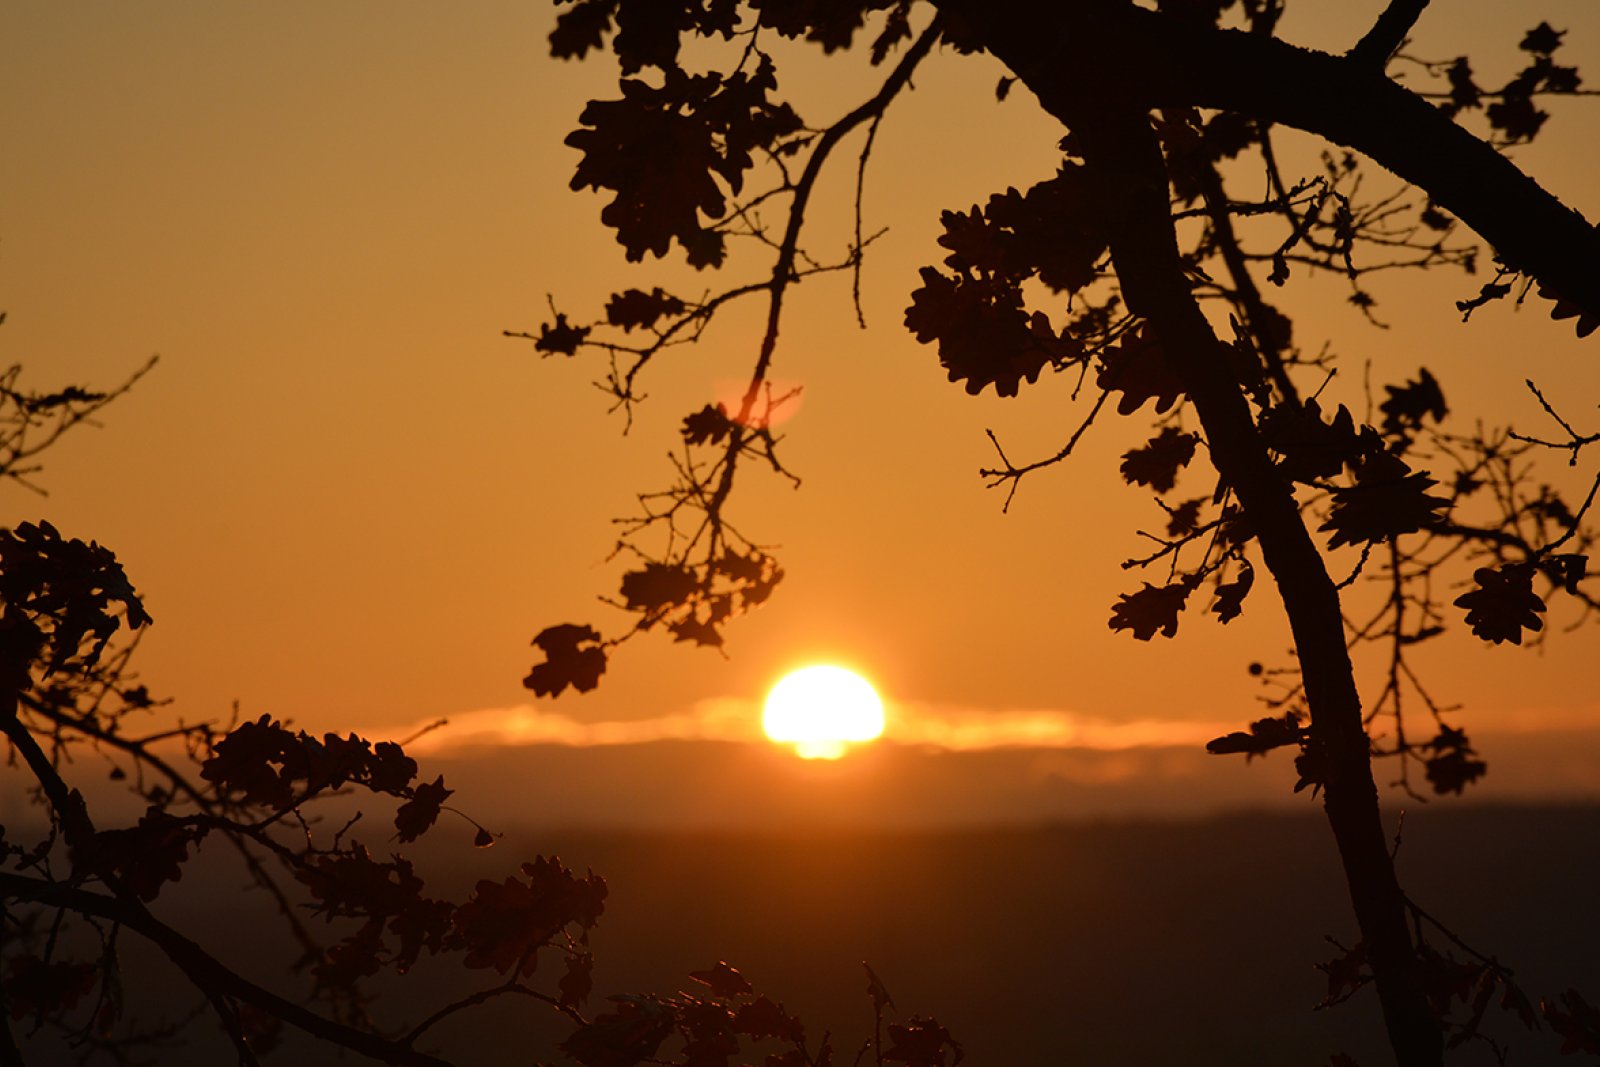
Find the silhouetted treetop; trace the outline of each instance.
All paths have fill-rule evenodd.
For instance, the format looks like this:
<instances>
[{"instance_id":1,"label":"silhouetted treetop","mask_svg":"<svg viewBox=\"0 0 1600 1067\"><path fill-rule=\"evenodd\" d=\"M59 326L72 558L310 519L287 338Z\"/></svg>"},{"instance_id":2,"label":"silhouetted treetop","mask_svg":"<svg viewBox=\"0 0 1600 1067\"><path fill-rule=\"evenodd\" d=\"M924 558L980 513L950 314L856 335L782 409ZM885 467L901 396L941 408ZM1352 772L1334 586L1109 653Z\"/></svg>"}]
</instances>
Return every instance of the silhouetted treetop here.
<instances>
[{"instance_id":1,"label":"silhouetted treetop","mask_svg":"<svg viewBox=\"0 0 1600 1067\"><path fill-rule=\"evenodd\" d=\"M1404 1064L1437 1065L1445 1043L1480 1037L1481 1007L1458 1014L1440 982L1467 980L1423 936L1430 920L1399 888L1380 820L1372 759L1393 756L1408 795L1414 768L1435 794L1457 794L1487 767L1410 667L1409 651L1459 623L1492 645L1541 639L1552 598L1567 598L1584 619L1598 606L1588 562L1596 534L1585 522L1600 480L1575 507L1527 466L1542 448L1579 455L1600 436L1575 427L1529 382L1545 413L1567 436L1553 439L1453 420L1446 389L1426 367L1399 381L1383 368L1368 415L1319 396L1336 369L1329 348L1300 336L1274 291L1311 274L1341 279L1350 304L1381 325L1375 275L1446 267L1472 275L1484 264L1473 234L1491 245L1494 273L1455 304L1463 319L1498 299L1541 300L1585 337L1600 325L1600 231L1522 172L1507 152L1547 131L1541 97L1582 92L1578 71L1557 61L1565 32L1542 21L1513 42L1522 68L1499 89L1484 88L1467 58L1421 59L1406 42L1427 0L1394 0L1344 54L1319 53L1277 36L1284 0L1078 0L856 0L589 2L561 4L551 53L575 59L609 47L622 69L621 98L590 103L568 143L582 152L573 185L616 192L601 214L632 261L680 245L696 268L759 262L757 275L700 297L636 287L612 295L603 321L577 324L561 312L529 338L542 353L603 355L602 387L630 413L640 377L662 350L693 341L729 302L765 299L766 319L739 404L707 403L684 415L670 486L644 495L616 550L629 566L611 603L632 616L623 633L564 623L534 638L546 658L528 679L540 695L592 685L621 641L661 626L679 640L720 648L725 622L768 596L782 570L731 522L730 496L739 467L756 461L784 476L772 415L789 398L770 386L786 290L816 273L859 270L868 244L860 190L880 122L929 56L985 52L1005 68L994 95L1013 106L1022 87L1062 126L1055 176L943 212L938 263L920 269L904 324L966 392L1014 396L1049 372L1071 374L1081 409L1058 452L1015 463L990 432L999 463L980 474L1011 499L1024 477L1068 458L1105 409L1154 423L1119 465L1125 482L1151 494L1163 525L1124 566L1154 572L1110 608L1109 627L1143 641L1174 637L1187 610L1228 623L1248 608L1259 571L1272 577L1294 642L1294 664L1263 672L1270 715L1211 744L1217 754L1295 748L1296 787L1321 796L1340 851L1364 942L1337 969L1372 975L1397 1056ZM774 38L798 39L888 66L871 96L826 127L805 126L782 98ZM853 240L840 260L808 255L800 239L815 181L842 140L859 129ZM1388 681L1365 705L1355 682L1352 649L1382 650ZM1321 161L1308 164L1278 144L1283 126L1321 139ZM1506 974L1477 960L1468 985L1508 991Z\"/></svg>"}]
</instances>

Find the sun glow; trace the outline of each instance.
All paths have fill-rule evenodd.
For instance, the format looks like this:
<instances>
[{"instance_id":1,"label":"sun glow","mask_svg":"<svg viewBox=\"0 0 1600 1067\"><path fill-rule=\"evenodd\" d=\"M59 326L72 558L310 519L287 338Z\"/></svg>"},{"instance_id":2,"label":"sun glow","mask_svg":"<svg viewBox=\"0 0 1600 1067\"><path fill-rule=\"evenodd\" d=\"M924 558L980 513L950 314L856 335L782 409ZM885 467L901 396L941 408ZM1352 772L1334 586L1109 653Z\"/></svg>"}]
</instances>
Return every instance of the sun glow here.
<instances>
[{"instance_id":1,"label":"sun glow","mask_svg":"<svg viewBox=\"0 0 1600 1067\"><path fill-rule=\"evenodd\" d=\"M763 714L763 729L771 741L795 745L796 754L807 759L837 759L844 755L850 744L870 741L881 735L885 726L883 703L871 685L859 675L837 666L819 665L793 671L778 682L767 696Z\"/></svg>"}]
</instances>

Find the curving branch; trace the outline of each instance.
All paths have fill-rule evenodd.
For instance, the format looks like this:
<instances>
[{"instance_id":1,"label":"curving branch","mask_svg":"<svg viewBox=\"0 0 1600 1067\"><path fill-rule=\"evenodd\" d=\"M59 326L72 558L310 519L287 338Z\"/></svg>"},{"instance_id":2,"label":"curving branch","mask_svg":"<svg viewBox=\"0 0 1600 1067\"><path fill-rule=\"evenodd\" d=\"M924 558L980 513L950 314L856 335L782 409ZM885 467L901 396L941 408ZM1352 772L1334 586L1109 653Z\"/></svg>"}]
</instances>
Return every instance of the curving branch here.
<instances>
[{"instance_id":1,"label":"curving branch","mask_svg":"<svg viewBox=\"0 0 1600 1067\"><path fill-rule=\"evenodd\" d=\"M767 288L769 295L767 320L750 381L742 397L728 445L728 461L709 503L714 514L731 492L736 465L734 461L765 382L777 344L785 295L793 279L800 235L811 193L835 145L864 123L880 119L893 99L909 84L912 75L944 30L943 18L936 16L902 57L875 95L826 129L819 138L794 189L783 236Z\"/></svg>"},{"instance_id":2,"label":"curving branch","mask_svg":"<svg viewBox=\"0 0 1600 1067\"><path fill-rule=\"evenodd\" d=\"M1255 531L1264 560L1277 583L1295 640L1312 720L1305 759L1311 778L1323 788L1325 810L1341 855L1355 911L1371 961L1391 1043L1403 1067L1438 1067L1443 1057L1441 1032L1424 990L1401 893L1383 830L1360 701L1346 644L1339 594L1285 477L1275 469L1221 344L1194 298L1168 214L1168 171L1139 91L1083 80L1107 74L1120 83L1148 72L1126 54L1107 49L1092 70L1081 70L1057 52L1048 67L1040 66L1039 42L1052 36L1004 19L983 19L988 7L968 2L963 9L993 29L988 48L1039 93L1046 108L1072 130L1097 182L1117 273L1131 310L1148 318L1167 350L1178 354L1184 387L1201 421L1217 472L1237 495ZM1112 9L1104 0L1092 0L1083 21L1092 23ZM1078 52L1093 34L1080 34L1068 50ZM1128 73L1110 76L1112 65Z\"/></svg>"},{"instance_id":3,"label":"curving branch","mask_svg":"<svg viewBox=\"0 0 1600 1067\"><path fill-rule=\"evenodd\" d=\"M1054 115L1076 101L1121 100L1138 109L1192 106L1239 112L1262 121L1294 127L1362 153L1406 181L1426 191L1434 203L1455 215L1491 244L1509 269L1538 278L1548 290L1600 317L1600 230L1559 200L1487 142L1463 128L1421 96L1354 58L1317 52L1258 34L1207 27L1140 8L1125 0L1088 0L1046 7L1020 0L933 0L978 28L988 45Z\"/></svg>"},{"instance_id":4,"label":"curving branch","mask_svg":"<svg viewBox=\"0 0 1600 1067\"><path fill-rule=\"evenodd\" d=\"M252 1005L317 1038L395 1067L449 1067L449 1062L372 1033L329 1020L242 977L179 932L159 920L135 900L102 894L64 884L0 871L0 896L7 900L30 901L112 921L144 937L163 952L215 1004L219 997Z\"/></svg>"}]
</instances>

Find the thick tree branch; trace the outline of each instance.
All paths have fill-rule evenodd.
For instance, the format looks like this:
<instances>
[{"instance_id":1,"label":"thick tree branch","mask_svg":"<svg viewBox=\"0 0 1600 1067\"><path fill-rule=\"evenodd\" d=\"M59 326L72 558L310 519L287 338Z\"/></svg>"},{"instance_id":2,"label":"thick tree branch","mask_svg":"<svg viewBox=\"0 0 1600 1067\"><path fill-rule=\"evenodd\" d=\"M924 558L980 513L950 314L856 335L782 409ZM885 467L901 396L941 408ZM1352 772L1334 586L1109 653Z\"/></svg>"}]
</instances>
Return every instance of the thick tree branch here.
<instances>
[{"instance_id":1,"label":"thick tree branch","mask_svg":"<svg viewBox=\"0 0 1600 1067\"><path fill-rule=\"evenodd\" d=\"M1345 642L1339 595L1286 480L1274 468L1220 343L1193 297L1167 213L1167 177L1161 152L1145 113L1102 105L1067 112L1090 166L1109 178L1105 182L1113 259L1131 309L1147 316L1176 362L1206 433L1213 464L1240 500L1283 601L1294 637L1312 718L1309 752L1313 776L1323 786L1325 809L1343 861L1355 911L1376 980L1391 1043L1403 1067L1438 1067L1442 1062L1442 1039L1424 990L1380 816L1360 700Z\"/></svg>"},{"instance_id":2,"label":"thick tree branch","mask_svg":"<svg viewBox=\"0 0 1600 1067\"><path fill-rule=\"evenodd\" d=\"M1346 54L1350 60L1380 72L1385 69L1389 60L1404 42L1407 35L1428 4L1430 0L1391 0L1375 24Z\"/></svg>"},{"instance_id":3,"label":"thick tree branch","mask_svg":"<svg viewBox=\"0 0 1600 1067\"><path fill-rule=\"evenodd\" d=\"M68 885L0 871L0 897L9 900L26 900L111 920L149 940L179 968L192 983L214 1001L220 996L248 1003L317 1038L396 1067L449 1067L448 1062L372 1033L334 1022L247 980L204 951L200 946L159 920L135 900L104 895Z\"/></svg>"},{"instance_id":4,"label":"thick tree branch","mask_svg":"<svg viewBox=\"0 0 1600 1067\"><path fill-rule=\"evenodd\" d=\"M1273 466L1221 344L1194 298L1169 217L1169 176L1145 106L1145 78L1161 84L1164 76L1138 57L1139 43L1125 39L1115 48L1097 34L1141 26L1170 43L1179 32L1204 41L1221 36L1203 29L1173 29L1174 23L1110 0L1093 0L1053 9L1044 17L1078 29L1064 56L1061 36L1042 31L1036 19L1021 19L1014 3L940 0L960 7L962 17L983 28L986 47L1036 92L1045 108L1073 131L1102 195L1101 218L1111 234L1112 258L1130 309L1146 317L1175 362L1204 428L1214 465L1239 498L1285 604L1313 717L1307 754L1311 776L1323 786L1325 809L1340 851L1355 911L1376 980L1391 1044L1403 1067L1440 1067L1443 1057L1441 1030L1423 990L1419 965L1382 824L1361 705L1345 643L1340 597L1288 484ZM1275 81L1256 88L1289 96L1292 83ZM1173 47L1172 62L1194 63L1193 49ZM1230 35L1253 47L1263 42L1243 35ZM1080 55L1093 42L1095 56Z\"/></svg>"},{"instance_id":5,"label":"thick tree branch","mask_svg":"<svg viewBox=\"0 0 1600 1067\"><path fill-rule=\"evenodd\" d=\"M1310 132L1360 152L1427 193L1433 202L1457 216L1489 243L1512 270L1530 274L1585 311L1600 315L1600 231L1546 190L1491 145L1456 124L1425 99L1358 61L1301 48L1257 34L1208 28L1140 8L1125 0L1078 0L1073 4L1043 5L1024 0L934 0L979 28L989 45L1053 114L1062 99L1126 101L1137 107L1196 106L1232 111Z\"/></svg>"}]
</instances>

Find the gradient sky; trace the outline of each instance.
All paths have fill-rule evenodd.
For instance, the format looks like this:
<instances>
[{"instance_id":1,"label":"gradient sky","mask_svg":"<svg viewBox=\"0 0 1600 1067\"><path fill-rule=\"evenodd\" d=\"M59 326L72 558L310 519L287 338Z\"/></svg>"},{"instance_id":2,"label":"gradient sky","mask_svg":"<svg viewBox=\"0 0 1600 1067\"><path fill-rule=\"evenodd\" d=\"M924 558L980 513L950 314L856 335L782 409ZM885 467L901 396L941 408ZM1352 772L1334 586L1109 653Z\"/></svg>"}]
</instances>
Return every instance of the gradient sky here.
<instances>
[{"instance_id":1,"label":"gradient sky","mask_svg":"<svg viewBox=\"0 0 1600 1067\"><path fill-rule=\"evenodd\" d=\"M585 99L614 91L609 60L563 65L544 56L552 9L538 2L485 1L449 7L421 2L243 5L13 2L0 13L0 360L25 364L34 387L113 383L158 351L162 363L133 393L48 455L46 499L0 486L0 520L51 518L66 534L101 540L120 554L158 622L141 652L144 678L190 718L226 715L231 702L313 727L394 731L438 715L499 722L488 710L525 707L531 635L556 621L626 622L594 598L615 589L620 569L605 558L635 492L664 486L677 421L745 374L754 352L753 304L660 364L630 435L590 385L598 364L538 359L531 346L499 337L548 319L547 294L578 320L597 316L607 293L632 285L722 286L767 269L753 256L700 280L658 263L631 268L597 218L601 199L566 190L577 155L560 144ZM1112 602L1140 579L1117 568L1162 515L1115 475L1115 457L1144 436L1144 419L1104 420L1071 463L1030 478L1007 515L974 474L993 458L983 430L993 427L1015 458L1054 451L1077 418L1067 379L1043 382L1016 400L967 397L899 326L917 266L937 260L937 213L1049 175L1059 132L1023 92L996 104L992 61L937 55L882 128L867 186L868 225L891 227L869 256L863 281L868 331L855 328L846 279L807 283L790 304L776 375L806 389L785 448L803 489L753 477L740 489L742 528L775 549L790 575L770 604L730 629L729 659L648 636L622 649L598 692L552 705L551 736L594 740L593 723L635 721L640 735L741 736L761 694L784 669L821 657L856 666L877 682L914 741L965 723L971 737L1024 741L1028 722L1053 722L1063 744L1169 724L1161 738L1186 744L1258 713L1251 660L1283 661L1287 643L1266 585L1226 630L1190 613L1175 642L1137 643L1106 628ZM1600 383L1600 341L1581 345L1536 309L1491 308L1464 328L1450 305L1478 282L1444 274L1377 285L1388 332L1368 328L1333 286L1290 288L1300 338L1330 335L1347 363L1333 396L1359 404L1362 362L1383 382L1433 369L1457 412L1545 430L1521 380L1532 376L1591 430ZM1591 628L1529 652L1451 636L1419 656L1441 702L1466 702L1465 725L1488 732L1600 724ZM1590 0L1435 0L1416 30L1416 53L1443 59L1469 50L1487 85L1513 72L1519 35L1543 17L1570 33L1562 57L1600 82L1600 9ZM1572 206L1600 218L1600 101L1552 101L1548 132L1515 158ZM862 58L801 55L779 71L784 91L813 125L825 124L863 96ZM1283 28L1293 42L1340 50L1355 40L1383 3L1300 3ZM848 239L849 160L821 190L810 244L836 255Z\"/></svg>"}]
</instances>

